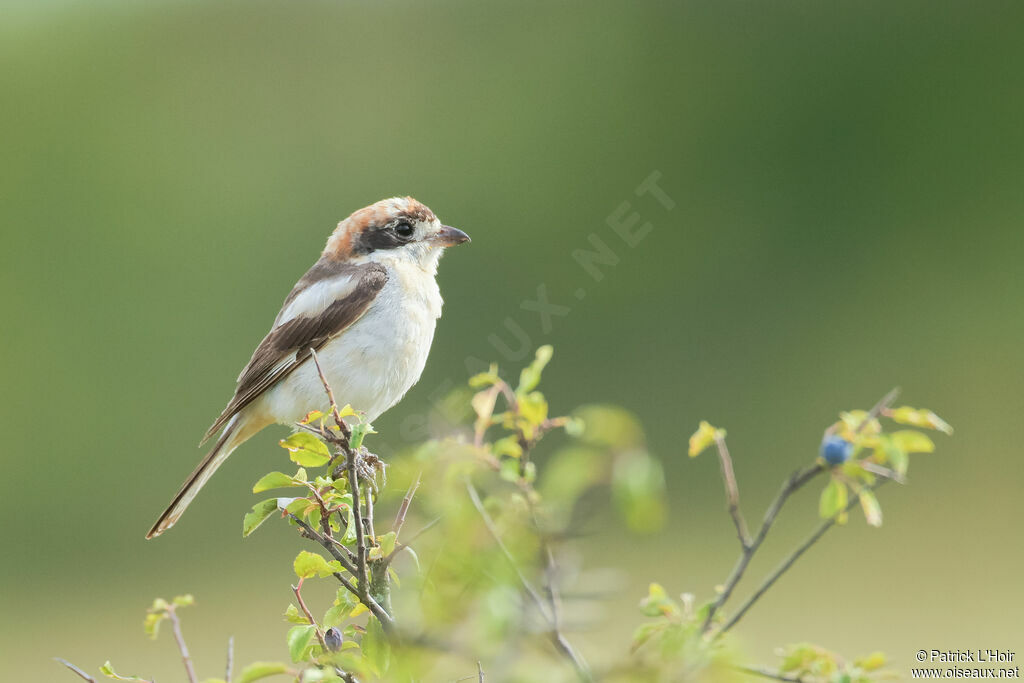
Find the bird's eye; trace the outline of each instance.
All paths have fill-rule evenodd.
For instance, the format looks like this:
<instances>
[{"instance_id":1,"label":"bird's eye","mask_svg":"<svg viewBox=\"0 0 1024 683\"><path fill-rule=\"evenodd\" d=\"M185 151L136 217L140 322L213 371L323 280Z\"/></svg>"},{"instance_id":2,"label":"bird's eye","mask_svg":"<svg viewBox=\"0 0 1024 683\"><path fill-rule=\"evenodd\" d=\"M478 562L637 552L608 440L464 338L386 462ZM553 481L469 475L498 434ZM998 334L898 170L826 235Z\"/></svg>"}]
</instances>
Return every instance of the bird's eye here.
<instances>
[{"instance_id":1,"label":"bird's eye","mask_svg":"<svg viewBox=\"0 0 1024 683\"><path fill-rule=\"evenodd\" d=\"M398 236L402 238L407 239L412 237L414 233L413 227L406 223L399 223L395 228L395 232Z\"/></svg>"}]
</instances>

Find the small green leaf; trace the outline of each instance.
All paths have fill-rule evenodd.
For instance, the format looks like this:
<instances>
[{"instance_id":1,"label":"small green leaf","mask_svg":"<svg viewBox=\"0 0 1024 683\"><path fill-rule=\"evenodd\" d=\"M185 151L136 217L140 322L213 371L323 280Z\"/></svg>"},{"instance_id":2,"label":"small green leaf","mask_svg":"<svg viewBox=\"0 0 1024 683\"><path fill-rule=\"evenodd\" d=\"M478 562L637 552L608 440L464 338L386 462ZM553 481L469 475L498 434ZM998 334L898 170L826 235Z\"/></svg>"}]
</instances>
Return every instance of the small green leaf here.
<instances>
[{"instance_id":1,"label":"small green leaf","mask_svg":"<svg viewBox=\"0 0 1024 683\"><path fill-rule=\"evenodd\" d=\"M882 512L876 496L870 489L864 489L859 492L859 498L867 523L872 526L879 527L882 525Z\"/></svg>"},{"instance_id":2,"label":"small green leaf","mask_svg":"<svg viewBox=\"0 0 1024 683\"><path fill-rule=\"evenodd\" d=\"M688 454L691 458L695 457L715 443L716 438L724 438L726 434L724 430L717 429L711 425L706 421L701 421L698 430L690 437Z\"/></svg>"},{"instance_id":3,"label":"small green leaf","mask_svg":"<svg viewBox=\"0 0 1024 683\"><path fill-rule=\"evenodd\" d=\"M108 661L100 667L100 672L109 678L121 681L133 681L149 683L148 679L146 679L134 676L124 676L116 673L112 667L110 661Z\"/></svg>"},{"instance_id":4,"label":"small green leaf","mask_svg":"<svg viewBox=\"0 0 1024 683\"><path fill-rule=\"evenodd\" d=\"M664 588L656 582L652 582L649 586L649 591L647 596L641 600L640 605L641 612L646 616L653 617L661 616L670 617L675 617L679 615L680 611L678 606L673 600L668 597Z\"/></svg>"},{"instance_id":5,"label":"small green leaf","mask_svg":"<svg viewBox=\"0 0 1024 683\"><path fill-rule=\"evenodd\" d=\"M495 441L492 445L492 452L497 456L509 456L513 458L519 458L522 454L522 448L516 435L509 435Z\"/></svg>"},{"instance_id":6,"label":"small green leaf","mask_svg":"<svg viewBox=\"0 0 1024 683\"><path fill-rule=\"evenodd\" d=\"M288 669L287 665L277 662L254 662L243 669L235 680L238 683L251 683L255 681L275 675L288 673Z\"/></svg>"},{"instance_id":7,"label":"small green leaf","mask_svg":"<svg viewBox=\"0 0 1024 683\"><path fill-rule=\"evenodd\" d=\"M887 659L884 653L880 652L874 652L872 654L856 659L855 664L862 669L866 671L872 671L882 668L886 663Z\"/></svg>"},{"instance_id":8,"label":"small green leaf","mask_svg":"<svg viewBox=\"0 0 1024 683\"><path fill-rule=\"evenodd\" d=\"M525 368L521 372L519 385L516 391L517 395L533 391L539 385L543 370L550 361L553 355L553 347L550 345L545 345L538 348L535 355L535 359Z\"/></svg>"},{"instance_id":9,"label":"small green leaf","mask_svg":"<svg viewBox=\"0 0 1024 683\"><path fill-rule=\"evenodd\" d=\"M499 381L498 368L497 364L492 363L488 371L476 374L469 379L469 387L477 389L489 386Z\"/></svg>"},{"instance_id":10,"label":"small green leaf","mask_svg":"<svg viewBox=\"0 0 1024 683\"><path fill-rule=\"evenodd\" d=\"M953 428L933 412L929 410L922 409L918 410L908 406L903 406L892 410L888 414L891 419L898 423L918 427L928 428L943 432L948 435L953 435Z\"/></svg>"},{"instance_id":11,"label":"small green leaf","mask_svg":"<svg viewBox=\"0 0 1024 683\"><path fill-rule=\"evenodd\" d=\"M371 424L367 422L360 422L353 426L351 432L350 446L353 450L357 450L361 447L365 437L368 434L373 434L377 433L373 428Z\"/></svg>"},{"instance_id":12,"label":"small green leaf","mask_svg":"<svg viewBox=\"0 0 1024 683\"><path fill-rule=\"evenodd\" d=\"M155 640L158 635L160 622L167 616L165 612L148 612L144 621L144 632L149 638Z\"/></svg>"},{"instance_id":13,"label":"small green leaf","mask_svg":"<svg viewBox=\"0 0 1024 683\"><path fill-rule=\"evenodd\" d=\"M912 430L902 430L891 433L889 436L893 445L907 453L930 453L935 451L935 445L926 434Z\"/></svg>"},{"instance_id":14,"label":"small green leaf","mask_svg":"<svg viewBox=\"0 0 1024 683\"><path fill-rule=\"evenodd\" d=\"M320 467L330 461L330 454L326 445L310 433L306 432L296 432L279 442L282 447L288 450L290 459L297 464L304 467Z\"/></svg>"},{"instance_id":15,"label":"small green leaf","mask_svg":"<svg viewBox=\"0 0 1024 683\"><path fill-rule=\"evenodd\" d=\"M243 523L243 537L246 537L254 531L272 514L278 509L278 499L272 498L260 502L253 506L251 511L244 516Z\"/></svg>"},{"instance_id":16,"label":"small green leaf","mask_svg":"<svg viewBox=\"0 0 1024 683\"><path fill-rule=\"evenodd\" d=\"M291 476L276 471L267 474L260 479L253 487L253 493L259 493L270 489L292 487L298 485Z\"/></svg>"},{"instance_id":17,"label":"small green leaf","mask_svg":"<svg viewBox=\"0 0 1024 683\"><path fill-rule=\"evenodd\" d=\"M396 533L392 531L377 538L383 556L388 556L394 551L396 544Z\"/></svg>"},{"instance_id":18,"label":"small green leaf","mask_svg":"<svg viewBox=\"0 0 1024 683\"><path fill-rule=\"evenodd\" d=\"M302 579L312 578L316 576L324 577L333 575L334 571L323 557L316 553L303 550L296 557L293 563L293 568L297 576Z\"/></svg>"},{"instance_id":19,"label":"small green leaf","mask_svg":"<svg viewBox=\"0 0 1024 683\"><path fill-rule=\"evenodd\" d=\"M315 634L315 626L311 625L298 625L293 627L288 631L287 640L289 654L293 662L299 663L306 660L307 650Z\"/></svg>"},{"instance_id":20,"label":"small green leaf","mask_svg":"<svg viewBox=\"0 0 1024 683\"><path fill-rule=\"evenodd\" d=\"M823 491L819 503L819 514L822 519L830 519L834 517L844 510L848 503L848 492L846 484L838 479L832 478Z\"/></svg>"},{"instance_id":21,"label":"small green leaf","mask_svg":"<svg viewBox=\"0 0 1024 683\"><path fill-rule=\"evenodd\" d=\"M291 623L304 624L309 624L309 619L302 613L293 604L289 604L284 615L285 620Z\"/></svg>"},{"instance_id":22,"label":"small green leaf","mask_svg":"<svg viewBox=\"0 0 1024 683\"><path fill-rule=\"evenodd\" d=\"M183 595L175 596L172 601L176 607L182 607L191 606L195 604L195 597L191 594L185 594Z\"/></svg>"}]
</instances>

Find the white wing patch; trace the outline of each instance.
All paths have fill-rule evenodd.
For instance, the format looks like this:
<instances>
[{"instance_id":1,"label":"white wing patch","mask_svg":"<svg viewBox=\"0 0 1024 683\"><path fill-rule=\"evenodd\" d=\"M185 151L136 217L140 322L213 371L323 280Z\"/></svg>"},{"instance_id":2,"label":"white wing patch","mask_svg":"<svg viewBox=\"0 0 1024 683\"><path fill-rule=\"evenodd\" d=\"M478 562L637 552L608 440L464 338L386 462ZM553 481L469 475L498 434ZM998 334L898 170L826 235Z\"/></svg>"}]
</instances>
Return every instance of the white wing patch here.
<instances>
[{"instance_id":1,"label":"white wing patch","mask_svg":"<svg viewBox=\"0 0 1024 683\"><path fill-rule=\"evenodd\" d=\"M353 292L358 282L358 278L354 278L348 275L340 275L329 279L316 282L299 293L279 314L274 323L275 328L293 319L300 317L316 317L336 301L345 298Z\"/></svg>"}]
</instances>

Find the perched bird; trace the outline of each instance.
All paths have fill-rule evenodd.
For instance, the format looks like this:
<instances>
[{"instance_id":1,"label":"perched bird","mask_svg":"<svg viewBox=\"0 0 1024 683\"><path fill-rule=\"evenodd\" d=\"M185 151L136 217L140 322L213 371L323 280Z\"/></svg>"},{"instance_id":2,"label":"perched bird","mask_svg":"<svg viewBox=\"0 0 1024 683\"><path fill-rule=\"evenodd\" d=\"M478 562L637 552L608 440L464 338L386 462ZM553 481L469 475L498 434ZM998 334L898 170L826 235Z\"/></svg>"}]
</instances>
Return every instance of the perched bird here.
<instances>
[{"instance_id":1,"label":"perched bird","mask_svg":"<svg viewBox=\"0 0 1024 683\"><path fill-rule=\"evenodd\" d=\"M238 377L234 396L203 438L204 442L220 430L216 444L187 479L146 537L154 538L173 526L209 478L238 446L272 423L293 424L311 411L326 408L327 399L309 349L313 349L338 401L364 412L371 421L397 403L421 377L443 303L435 277L444 248L470 241L466 233L441 224L430 209L411 197L385 199L355 212L336 227L318 261L301 277L285 300L270 330Z\"/></svg>"}]
</instances>

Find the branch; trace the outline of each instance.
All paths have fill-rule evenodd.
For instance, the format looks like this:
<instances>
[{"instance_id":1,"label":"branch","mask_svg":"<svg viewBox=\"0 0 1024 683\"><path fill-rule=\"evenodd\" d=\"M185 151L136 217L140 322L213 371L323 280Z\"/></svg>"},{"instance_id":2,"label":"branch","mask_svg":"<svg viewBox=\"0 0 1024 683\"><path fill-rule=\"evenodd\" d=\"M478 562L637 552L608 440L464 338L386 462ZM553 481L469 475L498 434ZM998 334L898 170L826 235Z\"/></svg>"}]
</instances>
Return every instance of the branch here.
<instances>
[{"instance_id":1,"label":"branch","mask_svg":"<svg viewBox=\"0 0 1024 683\"><path fill-rule=\"evenodd\" d=\"M753 667L737 667L737 670L756 676L789 683L805 683L805 679L798 677L793 677L766 669Z\"/></svg>"},{"instance_id":2,"label":"branch","mask_svg":"<svg viewBox=\"0 0 1024 683\"><path fill-rule=\"evenodd\" d=\"M298 584L291 586L298 602L300 608L308 620L310 625L314 626L316 636L323 649L324 652L329 652L324 636L323 632L310 612L301 595L301 588L303 580L300 578Z\"/></svg>"},{"instance_id":3,"label":"branch","mask_svg":"<svg viewBox=\"0 0 1024 683\"><path fill-rule=\"evenodd\" d=\"M372 596L366 591L361 591L362 585L358 588L349 581L342 573L334 572L334 576L349 592L360 600L380 622L385 633L393 636L394 630L394 620ZM345 556L341 554L335 546L336 541L324 537L302 520L290 514L290 516L303 530L303 535L308 538L317 542L329 552L348 571L354 576L357 576L357 570Z\"/></svg>"},{"instance_id":4,"label":"branch","mask_svg":"<svg viewBox=\"0 0 1024 683\"><path fill-rule=\"evenodd\" d=\"M175 606L171 605L167 610L168 616L172 624L172 630L180 652L186 672L189 683L196 683L197 679L195 673L188 649L182 634L180 626L180 621L177 616Z\"/></svg>"},{"instance_id":5,"label":"branch","mask_svg":"<svg viewBox=\"0 0 1024 683\"><path fill-rule=\"evenodd\" d=\"M729 512L733 520L742 549L746 549L750 546L751 542L747 526L739 505L739 494L731 459L724 437L716 432L715 441L721 464L722 475L725 486Z\"/></svg>"},{"instance_id":6,"label":"branch","mask_svg":"<svg viewBox=\"0 0 1024 683\"><path fill-rule=\"evenodd\" d=\"M397 538L403 526L413 498L421 482L421 472L415 481L409 487L403 499L391 530L395 532Z\"/></svg>"},{"instance_id":7,"label":"branch","mask_svg":"<svg viewBox=\"0 0 1024 683\"><path fill-rule=\"evenodd\" d=\"M351 436L351 430L341 417L332 389L329 384L319 362L318 356L314 348L310 347L309 350L317 370L320 379L329 399L331 408L332 415L346 441L346 451L349 450L347 443Z\"/></svg>"},{"instance_id":8,"label":"branch","mask_svg":"<svg viewBox=\"0 0 1024 683\"><path fill-rule=\"evenodd\" d=\"M764 581L753 594L738 610L725 625L718 630L714 637L718 638L732 628L778 579L811 547L830 529L837 523L838 519L850 511L860 502L861 494L857 493L843 510L824 522L773 571ZM889 479L881 479L866 490L873 491L885 484Z\"/></svg>"},{"instance_id":9,"label":"branch","mask_svg":"<svg viewBox=\"0 0 1024 683\"><path fill-rule=\"evenodd\" d=\"M516 560L501 539L496 525L484 507L477 491L467 476L464 483L471 500L496 544L515 572L523 588L551 629L549 635L557 650L569 659L581 680L589 681L593 679L588 667L561 632L555 615L546 607L545 603L536 589L521 571Z\"/></svg>"},{"instance_id":10,"label":"branch","mask_svg":"<svg viewBox=\"0 0 1024 683\"><path fill-rule=\"evenodd\" d=\"M761 526L757 534L750 543L746 544L728 580L718 598L711 606L702 626L702 632L706 632L710 629L714 615L728 599L745 572L752 558L763 542L785 502L791 495L824 470L824 464L816 463L802 470L797 470L788 478L766 512Z\"/></svg>"},{"instance_id":11,"label":"branch","mask_svg":"<svg viewBox=\"0 0 1024 683\"><path fill-rule=\"evenodd\" d=\"M707 633L711 628L713 618L716 613L729 598L745 572L753 556L763 542L786 500L794 493L819 474L826 470L825 464L819 461L801 470L795 471L787 480L767 510L760 529L752 541L744 545L744 549L720 595L710 608L702 626L702 632ZM891 390L874 405L857 428L857 434L883 412L897 397L900 391L898 387ZM721 446L718 451L722 459L723 475L726 479L727 494L730 498L730 509L732 504L729 479L725 472L727 462L731 472L731 461L726 450L724 457ZM736 489L737 514L738 512L738 489ZM738 533L742 533L738 525ZM856 497L854 503L860 498Z\"/></svg>"},{"instance_id":12,"label":"branch","mask_svg":"<svg viewBox=\"0 0 1024 683\"><path fill-rule=\"evenodd\" d=\"M92 683L96 683L95 679L73 664L62 658L56 657L53 659L63 665L81 678Z\"/></svg>"}]
</instances>

